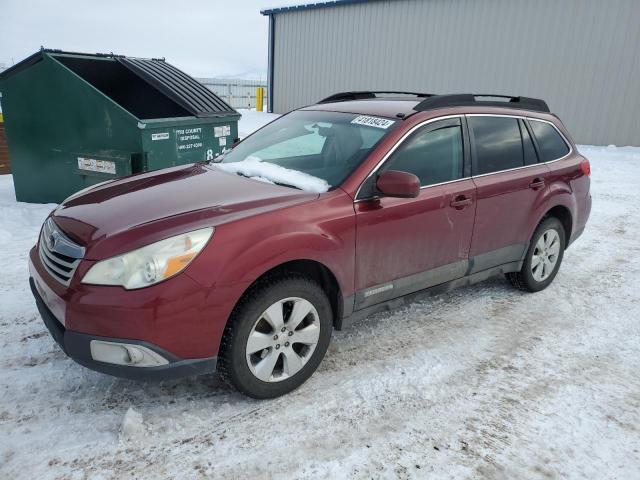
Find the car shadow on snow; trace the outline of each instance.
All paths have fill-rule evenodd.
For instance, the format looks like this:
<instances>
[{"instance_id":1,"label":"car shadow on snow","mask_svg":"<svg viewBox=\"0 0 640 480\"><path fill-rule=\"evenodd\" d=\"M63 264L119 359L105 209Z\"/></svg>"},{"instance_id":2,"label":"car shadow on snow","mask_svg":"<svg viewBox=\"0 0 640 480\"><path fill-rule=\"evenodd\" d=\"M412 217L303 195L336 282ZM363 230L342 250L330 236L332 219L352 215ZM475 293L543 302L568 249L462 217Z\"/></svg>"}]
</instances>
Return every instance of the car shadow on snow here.
<instances>
[{"instance_id":1,"label":"car shadow on snow","mask_svg":"<svg viewBox=\"0 0 640 480\"><path fill-rule=\"evenodd\" d=\"M451 316L458 316L461 309L465 309L481 300L490 302L494 300L512 302L506 295L512 297L521 293L511 287L504 279L496 278L482 283L423 298L390 311L377 313L359 321L341 332L335 332L327 356L312 379L295 392L303 395L315 376L348 372L361 359L378 355L381 362L386 356L378 351L380 336L390 334L402 337L411 333L413 338L406 347L422 348L438 344L438 328L434 328L434 322L447 322ZM69 374L64 390L73 392L70 398L92 396L91 406L110 410L133 406L137 408L148 408L159 404L168 406L193 402L222 403L255 405L256 401L239 393L222 381L217 374L212 374L173 380L155 381L140 381L118 378L86 369L69 359L65 359L65 371ZM416 328L429 330L429 336L416 335Z\"/></svg>"}]
</instances>

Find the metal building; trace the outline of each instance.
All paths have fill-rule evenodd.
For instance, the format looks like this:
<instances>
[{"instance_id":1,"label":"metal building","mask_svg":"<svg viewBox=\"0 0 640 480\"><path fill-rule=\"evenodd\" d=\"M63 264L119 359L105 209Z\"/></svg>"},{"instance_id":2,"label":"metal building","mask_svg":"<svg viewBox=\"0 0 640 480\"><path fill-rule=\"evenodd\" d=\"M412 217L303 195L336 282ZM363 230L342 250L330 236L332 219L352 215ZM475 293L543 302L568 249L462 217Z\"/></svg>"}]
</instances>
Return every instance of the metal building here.
<instances>
[{"instance_id":1,"label":"metal building","mask_svg":"<svg viewBox=\"0 0 640 480\"><path fill-rule=\"evenodd\" d=\"M335 92L355 90L402 90L432 93L463 93L520 95L545 99L552 110L562 118L577 142L591 144L640 145L640 122L637 117L640 110L640 0L338 0L263 10L270 20L269 71L269 111L283 112L314 102Z\"/></svg>"}]
</instances>

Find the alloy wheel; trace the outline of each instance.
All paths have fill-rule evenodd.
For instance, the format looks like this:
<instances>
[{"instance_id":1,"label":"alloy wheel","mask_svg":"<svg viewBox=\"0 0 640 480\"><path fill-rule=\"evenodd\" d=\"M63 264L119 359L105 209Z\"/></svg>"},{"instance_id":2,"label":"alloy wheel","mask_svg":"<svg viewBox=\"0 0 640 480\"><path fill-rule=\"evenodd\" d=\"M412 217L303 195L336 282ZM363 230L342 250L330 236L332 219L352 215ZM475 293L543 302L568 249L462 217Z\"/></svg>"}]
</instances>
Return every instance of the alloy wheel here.
<instances>
[{"instance_id":1,"label":"alloy wheel","mask_svg":"<svg viewBox=\"0 0 640 480\"><path fill-rule=\"evenodd\" d=\"M558 260L560 251L560 238L556 229L548 229L540 236L535 246L531 261L531 270L533 278L538 282L546 280L553 272Z\"/></svg>"},{"instance_id":2,"label":"alloy wheel","mask_svg":"<svg viewBox=\"0 0 640 480\"><path fill-rule=\"evenodd\" d=\"M299 297L290 297L275 302L261 314L254 324L247 341L246 350L246 358L250 370L255 377L264 382L278 382L291 377L301 370L311 357L318 343L320 336L320 323L317 311L311 302Z\"/></svg>"}]
</instances>

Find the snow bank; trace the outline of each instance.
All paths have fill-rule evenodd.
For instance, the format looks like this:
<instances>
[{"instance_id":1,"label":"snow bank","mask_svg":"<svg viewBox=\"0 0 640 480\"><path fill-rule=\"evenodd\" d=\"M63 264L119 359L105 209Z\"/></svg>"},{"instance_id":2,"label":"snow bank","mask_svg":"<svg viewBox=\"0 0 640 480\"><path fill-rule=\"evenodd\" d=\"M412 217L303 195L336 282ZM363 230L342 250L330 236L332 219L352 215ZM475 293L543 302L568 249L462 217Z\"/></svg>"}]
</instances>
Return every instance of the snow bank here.
<instances>
[{"instance_id":1,"label":"snow bank","mask_svg":"<svg viewBox=\"0 0 640 480\"><path fill-rule=\"evenodd\" d=\"M55 208L56 204L38 204L20 203L16 202L13 184L13 180L11 175L0 175L0 241L13 241L25 239L29 240L33 237L32 232L32 228L39 229L49 212Z\"/></svg>"},{"instance_id":2,"label":"snow bank","mask_svg":"<svg viewBox=\"0 0 640 480\"><path fill-rule=\"evenodd\" d=\"M264 161L256 157L249 157L242 162L222 163L213 164L217 167L229 173L238 173L248 177L257 179L262 181L266 180L276 183L291 185L305 191L319 193L326 192L331 186L324 180L300 171L288 169L281 166Z\"/></svg>"},{"instance_id":3,"label":"snow bank","mask_svg":"<svg viewBox=\"0 0 640 480\"><path fill-rule=\"evenodd\" d=\"M263 126L279 117L281 115L244 109L238 109L238 112L241 113L242 117L239 122L238 128L239 132L239 138L243 138L247 136Z\"/></svg>"},{"instance_id":4,"label":"snow bank","mask_svg":"<svg viewBox=\"0 0 640 480\"><path fill-rule=\"evenodd\" d=\"M601 146L577 145L578 151L583 155L590 160L623 160L640 161L640 148L636 147L616 147L615 145Z\"/></svg>"},{"instance_id":5,"label":"snow bank","mask_svg":"<svg viewBox=\"0 0 640 480\"><path fill-rule=\"evenodd\" d=\"M31 304L32 300L28 285L28 254L31 248L35 244L42 224L50 212L55 208L55 204L33 204L17 202L14 195L13 179L11 175L0 175L0 241L2 245L0 252L0 258L2 265L0 280L0 326L4 327L5 319L23 315L25 300ZM16 279L20 279L23 288L17 288Z\"/></svg>"}]
</instances>

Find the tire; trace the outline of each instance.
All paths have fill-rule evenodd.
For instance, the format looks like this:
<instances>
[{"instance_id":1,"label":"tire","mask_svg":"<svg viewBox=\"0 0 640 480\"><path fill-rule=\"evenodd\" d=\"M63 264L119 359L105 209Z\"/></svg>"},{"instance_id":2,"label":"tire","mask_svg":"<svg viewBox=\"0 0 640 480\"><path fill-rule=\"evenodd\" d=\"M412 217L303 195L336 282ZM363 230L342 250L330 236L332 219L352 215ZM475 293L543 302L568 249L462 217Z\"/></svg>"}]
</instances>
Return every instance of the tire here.
<instances>
[{"instance_id":1,"label":"tire","mask_svg":"<svg viewBox=\"0 0 640 480\"><path fill-rule=\"evenodd\" d=\"M532 237L522 268L519 272L506 273L506 277L514 287L524 291L533 292L541 291L550 285L556 276L562 261L566 244L566 234L562 224L556 217L547 217L537 227ZM551 260L553 260L554 244L541 249L541 245L546 244L545 239L540 239L545 235L550 242L554 237L558 243L558 250L552 265ZM545 258L550 261L546 262L539 258Z\"/></svg>"},{"instance_id":2,"label":"tire","mask_svg":"<svg viewBox=\"0 0 640 480\"><path fill-rule=\"evenodd\" d=\"M330 342L333 325L333 314L329 300L321 287L311 279L298 274L290 273L264 279L252 286L235 307L224 333L218 359L218 370L223 380L244 394L257 399L274 398L290 392L305 382L314 372L322 361ZM311 343L317 334L317 343ZM298 326L291 326L299 320ZM308 308L309 313L302 317ZM250 352L257 348L261 350Z\"/></svg>"}]
</instances>

